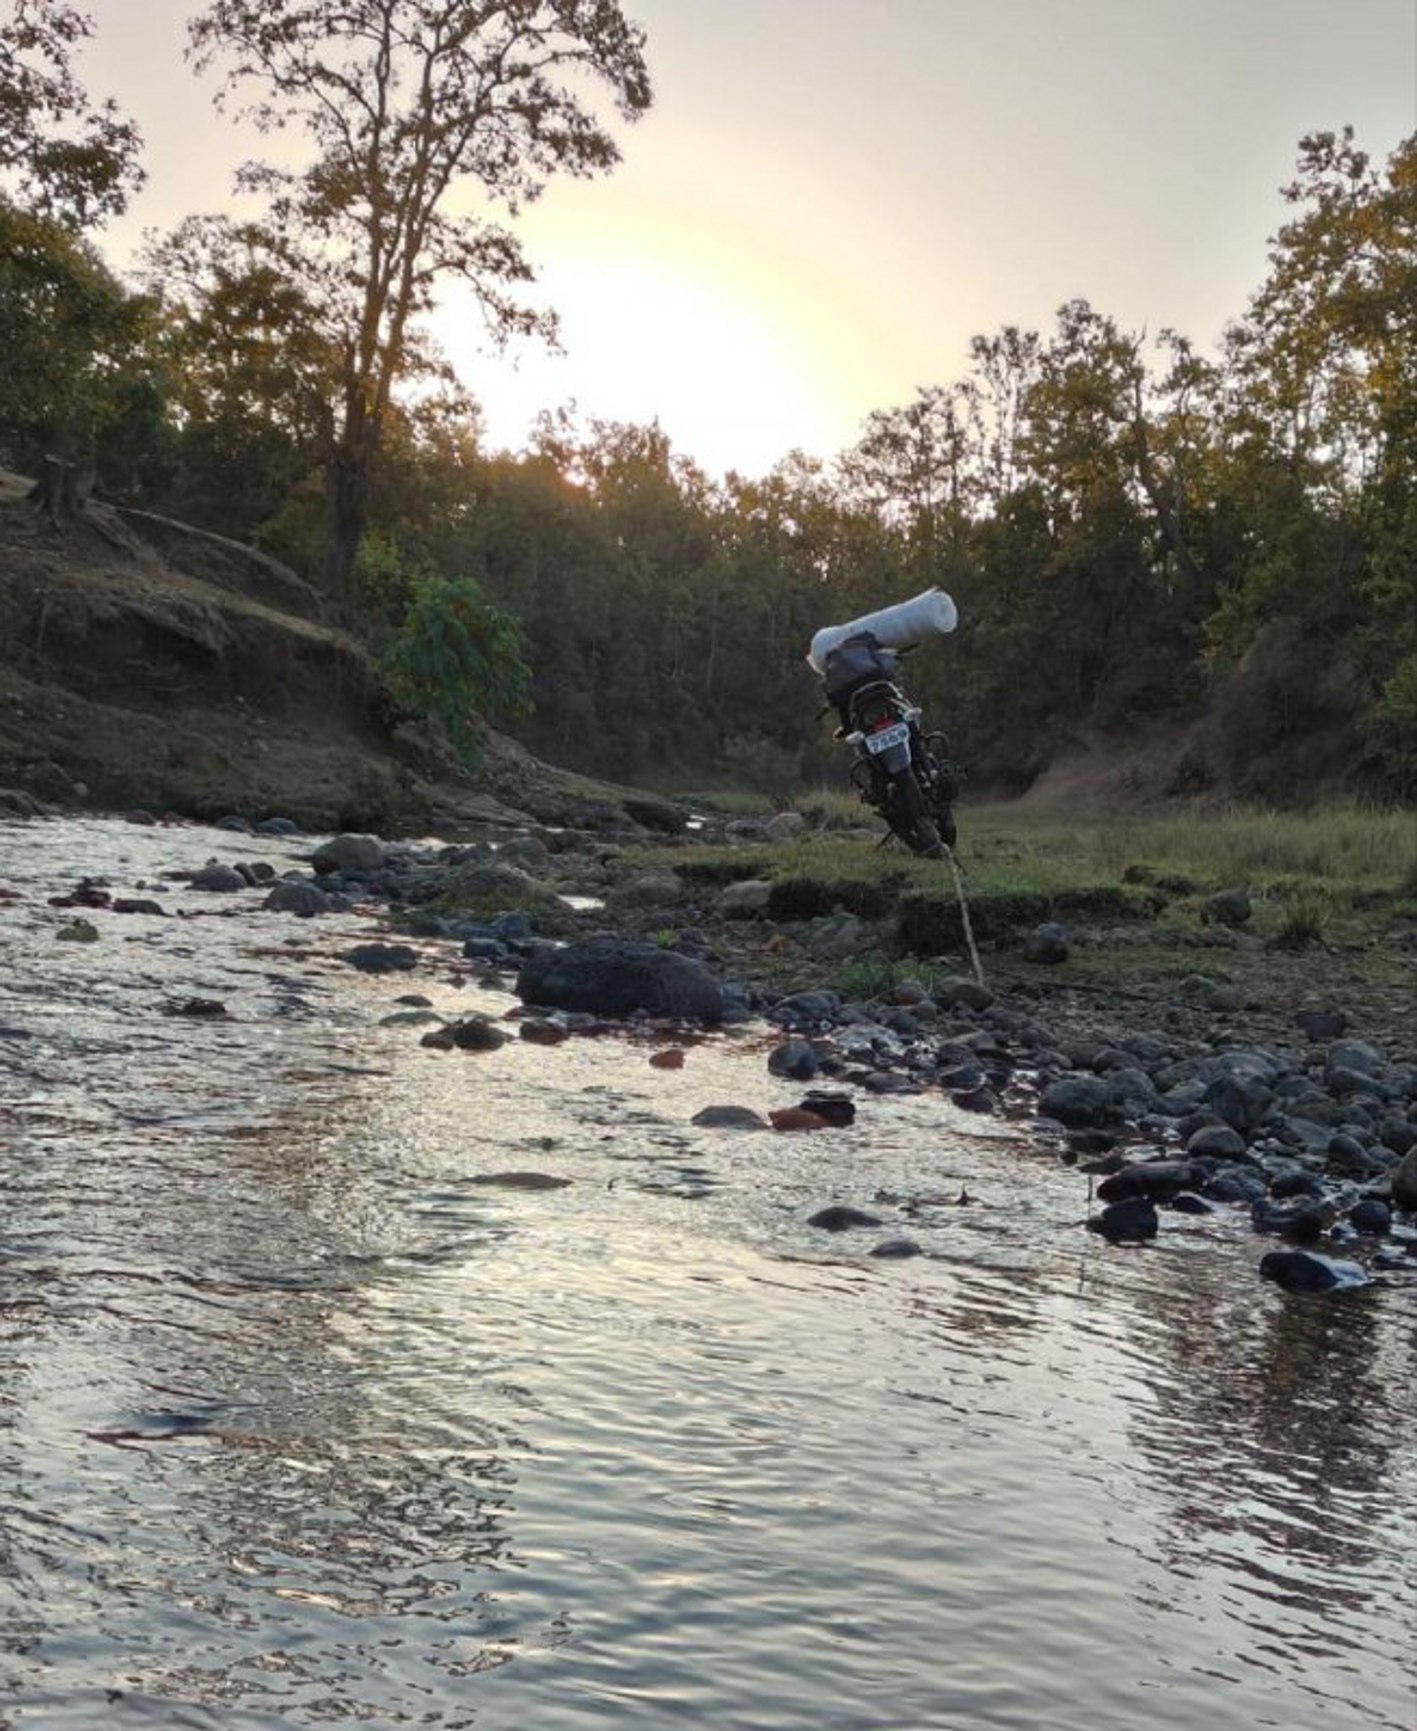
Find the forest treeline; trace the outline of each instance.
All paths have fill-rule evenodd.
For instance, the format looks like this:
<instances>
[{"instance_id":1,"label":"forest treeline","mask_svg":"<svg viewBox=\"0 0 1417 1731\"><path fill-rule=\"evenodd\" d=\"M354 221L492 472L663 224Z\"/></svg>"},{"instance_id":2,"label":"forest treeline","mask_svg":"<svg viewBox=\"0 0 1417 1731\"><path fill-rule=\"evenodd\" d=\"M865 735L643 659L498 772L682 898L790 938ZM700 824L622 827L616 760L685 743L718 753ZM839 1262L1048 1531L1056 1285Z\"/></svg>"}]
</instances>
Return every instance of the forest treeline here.
<instances>
[{"instance_id":1,"label":"forest treeline","mask_svg":"<svg viewBox=\"0 0 1417 1731\"><path fill-rule=\"evenodd\" d=\"M365 635L405 706L440 718L459 750L475 754L477 715L495 718L553 761L619 777L685 785L730 778L782 793L828 764L827 731L803 653L813 630L942 584L960 605L959 633L915 658L910 681L980 783L1023 788L1078 731L1125 736L1155 722L1196 723L1173 791L1214 786L1283 801L1338 780L1389 798L1417 796L1417 134L1378 165L1347 131L1305 137L1265 275L1211 353L1175 331L1135 332L1079 299L1042 332L1008 327L975 338L955 377L868 416L856 445L827 463L792 452L766 475L709 477L659 429L546 413L523 452L488 449L474 398L449 376L419 328L434 293L426 229L406 244L407 300L371 300L398 242L375 221L390 186L351 188L360 140L318 139L317 173L263 179L273 215L267 225L197 215L149 245L139 271L122 278L105 260L96 235L141 177L139 137L74 81L68 57L89 26L69 5L15 0L0 50L0 456L29 471L49 452L94 462L99 495L253 542L324 585L334 610ZM487 228L440 240L503 328L531 329L512 292L527 270L506 230ZM611 167L615 148L573 94L558 133L540 123L513 150L527 179ZM618 7L602 3L581 45L627 120L650 100L637 38L617 34ZM198 46L214 55L281 9L263 0L217 0ZM495 175L514 175L504 153L460 167L496 196ZM398 14L400 0L354 0L344 13Z\"/></svg>"}]
</instances>

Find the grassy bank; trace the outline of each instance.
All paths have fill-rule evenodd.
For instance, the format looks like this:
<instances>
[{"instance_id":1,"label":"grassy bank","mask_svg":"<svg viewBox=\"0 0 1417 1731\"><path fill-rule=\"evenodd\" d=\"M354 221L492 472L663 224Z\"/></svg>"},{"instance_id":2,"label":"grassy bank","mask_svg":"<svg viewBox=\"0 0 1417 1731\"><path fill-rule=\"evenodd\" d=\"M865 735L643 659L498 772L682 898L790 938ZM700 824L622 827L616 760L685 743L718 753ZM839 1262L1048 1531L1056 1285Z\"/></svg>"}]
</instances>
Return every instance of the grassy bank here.
<instances>
[{"instance_id":1,"label":"grassy bank","mask_svg":"<svg viewBox=\"0 0 1417 1731\"><path fill-rule=\"evenodd\" d=\"M1347 805L1304 814L1235 806L1217 810L1193 809L1167 816L1133 817L1065 825L1054 818L1038 820L1005 805L968 814L968 827L981 859L1011 859L1017 862L1057 859L1095 873L1118 876L1137 863L1213 886L1245 885L1259 892L1304 881L1337 895L1376 891L1417 894L1417 810L1378 811Z\"/></svg>"},{"instance_id":2,"label":"grassy bank","mask_svg":"<svg viewBox=\"0 0 1417 1731\"><path fill-rule=\"evenodd\" d=\"M1037 894L1159 880L1192 885L1196 894L1246 886L1257 899L1284 899L1309 891L1341 903L1417 897L1417 811L1342 806L1304 814L1247 807L1189 808L1164 815L1066 822L1012 805L961 808L958 855L976 894ZM934 878L934 868L914 860L894 843L877 847L874 830L864 832L862 808L846 795L816 791L798 802L814 827L792 847L756 850L690 849L682 857L721 862L727 875L741 875L746 856L776 879L805 869L848 883L887 875L902 885Z\"/></svg>"},{"instance_id":3,"label":"grassy bank","mask_svg":"<svg viewBox=\"0 0 1417 1731\"><path fill-rule=\"evenodd\" d=\"M1302 815L1239 807L1066 823L1008 805L961 809L958 854L974 930L993 978L1027 977L1057 985L1230 983L1257 999L1367 988L1400 995L1417 987L1417 812L1338 807ZM847 799L826 793L801 802L814 827L788 846L687 846L665 851L664 862L705 886L751 875L774 884L769 915L774 922L810 921L846 911L870 922L869 945L857 964L882 977L912 967L961 965L966 957L954 877L937 863L921 861L859 826L861 810ZM1022 957L1022 936L1042 920L1061 920L1074 936L1067 962L1042 969ZM1207 904L1220 891L1241 888L1249 892L1250 916L1236 929L1216 917Z\"/></svg>"}]
</instances>

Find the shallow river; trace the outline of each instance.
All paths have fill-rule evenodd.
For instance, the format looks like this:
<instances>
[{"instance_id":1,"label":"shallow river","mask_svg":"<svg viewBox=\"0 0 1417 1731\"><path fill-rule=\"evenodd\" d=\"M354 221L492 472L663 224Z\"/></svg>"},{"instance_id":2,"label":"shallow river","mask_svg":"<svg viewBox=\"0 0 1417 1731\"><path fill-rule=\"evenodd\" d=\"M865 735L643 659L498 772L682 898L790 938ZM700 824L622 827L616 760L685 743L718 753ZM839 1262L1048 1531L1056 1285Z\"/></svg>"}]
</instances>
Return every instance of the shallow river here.
<instances>
[{"instance_id":1,"label":"shallow river","mask_svg":"<svg viewBox=\"0 0 1417 1731\"><path fill-rule=\"evenodd\" d=\"M336 959L369 922L263 914L259 895L206 896L158 877L215 856L298 864L299 849L206 831L70 821L0 825L0 987L0 1727L702 1727L805 1731L1411 1728L1416 1717L1417 1291L1395 1285L1315 1300L1259 1286L1257 1241L1230 1220L1170 1222L1158 1249L1113 1251L1082 1229L1083 1181L1010 1127L959 1115L940 1096L861 1101L853 1129L800 1136L697 1130L690 1117L707 1103L792 1104L801 1091L767 1076L761 1028L695 1045L678 1073L650 1067L648 1044L603 1040L442 1055L420 1047L418 1027L380 1024L410 989L452 1014L513 1001L454 980L449 950L414 976L363 977ZM70 913L46 904L88 872L191 918L91 912L97 943L55 941ZM804 1221L832 1199L876 1207L889 1229L830 1238ZM870 1259L870 1245L906 1229L928 1253L907 1262ZM512 1170L570 1180L537 1190L474 1181ZM196 996L225 1004L221 1020L163 1013Z\"/></svg>"}]
</instances>

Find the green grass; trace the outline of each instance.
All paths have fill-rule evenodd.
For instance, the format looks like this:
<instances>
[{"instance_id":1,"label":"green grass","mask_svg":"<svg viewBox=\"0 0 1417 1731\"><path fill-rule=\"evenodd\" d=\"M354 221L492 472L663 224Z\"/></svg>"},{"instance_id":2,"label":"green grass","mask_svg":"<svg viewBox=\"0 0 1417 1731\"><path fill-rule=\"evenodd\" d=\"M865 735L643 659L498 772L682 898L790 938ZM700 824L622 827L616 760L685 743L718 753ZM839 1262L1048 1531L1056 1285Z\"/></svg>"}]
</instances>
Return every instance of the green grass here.
<instances>
[{"instance_id":1,"label":"green grass","mask_svg":"<svg viewBox=\"0 0 1417 1731\"><path fill-rule=\"evenodd\" d=\"M1143 900L1159 879L1168 900L1202 897L1228 887L1248 887L1257 903L1288 904L1295 925L1317 929L1334 911L1383 903L1391 907L1417 896L1417 812L1338 807L1303 815L1238 807L1148 818L1091 819L1070 823L995 806L961 809L958 857L969 896L1058 896L1118 885ZM917 859L894 841L879 845L880 828L837 828L843 811L859 821L860 809L842 797L816 792L798 803L815 825L792 843L731 848L693 842L657 850L662 863L707 882L759 875L780 882L805 878L844 886L887 881L902 892L954 887L947 867ZM1315 904L1302 914L1292 911L1305 900Z\"/></svg>"},{"instance_id":2,"label":"green grass","mask_svg":"<svg viewBox=\"0 0 1417 1731\"><path fill-rule=\"evenodd\" d=\"M919 859L893 840L879 846L875 838L845 832L813 830L786 844L728 847L699 842L653 851L653 857L686 877L710 882L758 876L779 883L804 879L843 886L886 884L899 893L936 891L954 896L954 880L946 863ZM1027 844L1008 836L999 837L972 826L962 837L958 856L969 896L1031 897L1092 890L1102 884L1119 885L1121 875L1045 836Z\"/></svg>"},{"instance_id":3,"label":"green grass","mask_svg":"<svg viewBox=\"0 0 1417 1731\"><path fill-rule=\"evenodd\" d=\"M1301 814L1235 806L1149 818L1125 817L1068 824L995 807L967 814L968 831L982 862L1006 860L1017 870L1076 869L1118 880L1130 865L1189 878L1210 891L1241 884L1260 894L1272 891L1295 896L1321 889L1331 898L1346 900L1363 891L1407 892L1417 871L1417 811L1373 811L1350 805Z\"/></svg>"},{"instance_id":4,"label":"green grass","mask_svg":"<svg viewBox=\"0 0 1417 1731\"><path fill-rule=\"evenodd\" d=\"M959 858L974 933L994 971L1041 977L1016 955L1020 934L1043 919L1059 919L1075 933L1071 959L1046 973L1052 981L1160 983L1219 973L1244 975L1310 954L1330 972L1341 960L1379 985L1410 981L1410 951L1391 941L1394 923L1417 919L1417 813L1344 806L1301 815L1241 807L1067 822L1012 806L961 806ZM775 883L774 918L786 927L843 906L871 923L872 943L848 968L860 989L879 991L934 960L958 968L964 949L954 878L946 865L917 859L898 844L877 845L882 832L850 797L818 792L795 803L815 825L793 843L735 847L683 842L658 850L662 862L705 889L749 876ZM1254 912L1239 937L1203 917L1204 904L1215 891L1247 887ZM804 972L801 959L785 953L772 962L785 979Z\"/></svg>"},{"instance_id":5,"label":"green grass","mask_svg":"<svg viewBox=\"0 0 1417 1731\"><path fill-rule=\"evenodd\" d=\"M896 986L908 980L919 982L927 990L934 989L949 971L923 962L915 956L892 956L879 949L870 949L837 966L833 975L836 988L849 997L870 999L888 996Z\"/></svg>"}]
</instances>

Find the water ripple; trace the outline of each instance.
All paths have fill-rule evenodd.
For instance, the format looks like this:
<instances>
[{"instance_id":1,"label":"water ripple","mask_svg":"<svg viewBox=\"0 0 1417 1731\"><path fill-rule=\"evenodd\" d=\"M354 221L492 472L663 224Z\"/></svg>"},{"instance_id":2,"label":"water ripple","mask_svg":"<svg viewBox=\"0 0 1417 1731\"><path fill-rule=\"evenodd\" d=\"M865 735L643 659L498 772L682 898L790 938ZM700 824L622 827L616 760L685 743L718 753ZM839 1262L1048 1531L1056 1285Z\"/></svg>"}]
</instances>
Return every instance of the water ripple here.
<instances>
[{"instance_id":1,"label":"water ripple","mask_svg":"<svg viewBox=\"0 0 1417 1731\"><path fill-rule=\"evenodd\" d=\"M1110 1250L1082 1229L1078 1181L1006 1125L981 1126L936 1096L862 1100L853 1128L805 1138L697 1127L704 1104L791 1105L797 1092L766 1073L761 1030L690 1046L682 1071L652 1070L647 1045L612 1040L438 1055L384 1018L407 983L365 979L338 966L358 919L304 925L186 892L161 873L262 848L222 832L146 831L97 822L7 826L0 1079L0 1726L268 1731L275 1726L728 1728L1162 1730L1411 1731L1410 1564L1417 1549L1411 1296L1395 1288L1312 1302L1257 1286L1248 1231L1222 1216L1179 1224L1158 1250ZM55 944L48 896L100 868L127 887L154 882L175 917L140 928L96 911L97 945ZM417 981L446 1015L510 1005L431 967ZM880 1230L828 1236L807 1220L834 1199L876 1212ZM173 1017L162 1006L199 997L225 1003L226 1019ZM892 1234L914 1238L920 1257L883 1263L866 1252Z\"/></svg>"}]
</instances>

